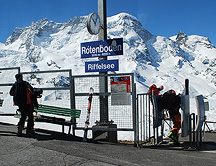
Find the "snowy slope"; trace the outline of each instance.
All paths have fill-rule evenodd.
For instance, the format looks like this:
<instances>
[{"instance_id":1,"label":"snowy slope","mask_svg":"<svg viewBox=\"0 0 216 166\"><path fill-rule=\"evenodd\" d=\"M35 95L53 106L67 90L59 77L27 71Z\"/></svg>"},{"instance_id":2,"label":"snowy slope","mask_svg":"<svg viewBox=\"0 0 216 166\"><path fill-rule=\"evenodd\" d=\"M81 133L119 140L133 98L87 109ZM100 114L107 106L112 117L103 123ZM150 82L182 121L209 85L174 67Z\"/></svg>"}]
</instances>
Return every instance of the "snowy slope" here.
<instances>
[{"instance_id":1,"label":"snowy slope","mask_svg":"<svg viewBox=\"0 0 216 166\"><path fill-rule=\"evenodd\" d=\"M178 93L182 92L185 78L190 79L190 86L191 98L194 98L196 95L201 94L208 96L208 100L211 101L209 114L216 116L216 105L215 101L216 85L216 47L205 37L195 35L189 36L180 31L177 35L169 38L161 36L155 36L143 28L140 22L135 17L125 13L122 13L108 18L108 39L123 37L124 43L124 55L121 56L109 57L109 59L119 59L119 63L120 67L119 72L134 72L137 85L137 93L142 93L146 92L151 84L155 83L159 86L163 84L165 88L163 92L170 89L174 89ZM81 59L80 50L80 42L97 41L97 36L89 34L86 27L87 16L81 17L76 17L64 23L56 23L47 19L43 19L31 24L29 27L21 28L16 28L11 36L7 40L5 44L0 43L0 67L5 67L20 66L23 71L45 70L58 69L72 69L74 75L85 74L84 67L85 61L94 61L98 58L85 59ZM3 79L0 74L1 80L5 79L5 75Z\"/></svg>"}]
</instances>

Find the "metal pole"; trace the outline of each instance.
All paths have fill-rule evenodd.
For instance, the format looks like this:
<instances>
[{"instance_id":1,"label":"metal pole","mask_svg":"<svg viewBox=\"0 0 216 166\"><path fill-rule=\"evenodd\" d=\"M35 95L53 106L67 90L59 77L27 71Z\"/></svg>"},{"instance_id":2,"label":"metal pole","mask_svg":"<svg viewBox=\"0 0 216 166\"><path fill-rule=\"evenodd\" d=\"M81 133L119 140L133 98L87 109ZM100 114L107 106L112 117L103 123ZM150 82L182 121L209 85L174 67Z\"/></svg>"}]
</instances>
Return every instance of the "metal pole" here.
<instances>
[{"instance_id":1,"label":"metal pole","mask_svg":"<svg viewBox=\"0 0 216 166\"><path fill-rule=\"evenodd\" d=\"M195 131L196 135L196 143L198 150L199 148L199 129L198 129ZM198 121L198 115L196 115L196 125Z\"/></svg>"},{"instance_id":2,"label":"metal pole","mask_svg":"<svg viewBox=\"0 0 216 166\"><path fill-rule=\"evenodd\" d=\"M192 124L191 119L192 114L190 114L189 117L189 140L191 147L192 145L192 127L191 122Z\"/></svg>"},{"instance_id":3,"label":"metal pole","mask_svg":"<svg viewBox=\"0 0 216 166\"><path fill-rule=\"evenodd\" d=\"M98 0L98 14L101 20L102 27L98 35L98 40L107 40L107 17L106 4L106 0ZM102 95L104 96L100 96L100 122L105 123L109 122L108 121L108 96ZM99 75L101 75L99 78L99 87L100 93L107 93L108 91L108 81L107 76L102 76L108 73L106 72L99 72ZM99 60L107 60L107 57L99 57Z\"/></svg>"},{"instance_id":4,"label":"metal pole","mask_svg":"<svg viewBox=\"0 0 216 166\"><path fill-rule=\"evenodd\" d=\"M21 71L20 67L16 68L18 69L18 74L21 72L20 69Z\"/></svg>"},{"instance_id":5,"label":"metal pole","mask_svg":"<svg viewBox=\"0 0 216 166\"><path fill-rule=\"evenodd\" d=\"M72 77L72 72L73 71L69 70L69 74L70 84L70 103L71 109L75 109L75 99L74 84L74 79ZM75 131L76 123L76 118L72 118L71 120L75 125L73 125L72 132L75 137ZM70 125L69 131L70 133L71 127Z\"/></svg>"},{"instance_id":6,"label":"metal pole","mask_svg":"<svg viewBox=\"0 0 216 166\"><path fill-rule=\"evenodd\" d=\"M199 130L197 130L196 133L196 145L199 150Z\"/></svg>"},{"instance_id":7,"label":"metal pole","mask_svg":"<svg viewBox=\"0 0 216 166\"><path fill-rule=\"evenodd\" d=\"M156 130L154 126L155 122L155 117L154 119L155 111L156 111L154 105L156 103L153 102L152 104L153 110L152 108L153 112L152 111L153 119L153 132L154 144L155 146L155 140L156 138L155 139L156 135L155 134ZM152 96L152 101L154 101L153 99L154 97L154 91L152 91L151 98Z\"/></svg>"},{"instance_id":8,"label":"metal pole","mask_svg":"<svg viewBox=\"0 0 216 166\"><path fill-rule=\"evenodd\" d=\"M159 136L158 131L159 131L157 126L156 131L156 143L158 146L159 140Z\"/></svg>"},{"instance_id":9,"label":"metal pole","mask_svg":"<svg viewBox=\"0 0 216 166\"><path fill-rule=\"evenodd\" d=\"M195 146L195 114L193 112L193 142Z\"/></svg>"},{"instance_id":10,"label":"metal pole","mask_svg":"<svg viewBox=\"0 0 216 166\"><path fill-rule=\"evenodd\" d=\"M133 109L132 107L133 115L133 120L134 136L134 146L138 147L139 143L139 126L138 119L139 121L138 109L136 109L136 83L135 85L133 78L133 74L132 77L132 101L133 107L132 105Z\"/></svg>"},{"instance_id":11,"label":"metal pole","mask_svg":"<svg viewBox=\"0 0 216 166\"><path fill-rule=\"evenodd\" d=\"M145 104L146 102L145 109L145 118L144 116L145 120L145 141L147 141L148 135L148 107L149 109L148 100L148 95L145 95Z\"/></svg>"},{"instance_id":12,"label":"metal pole","mask_svg":"<svg viewBox=\"0 0 216 166\"><path fill-rule=\"evenodd\" d=\"M142 97L141 99L142 96L141 95L137 95L137 113L139 118L140 124L140 131L137 132L140 133L140 138L141 142L143 139L142 138L143 134L143 130L142 115L142 110L143 112L142 105ZM138 124L139 126L139 121Z\"/></svg>"},{"instance_id":13,"label":"metal pole","mask_svg":"<svg viewBox=\"0 0 216 166\"><path fill-rule=\"evenodd\" d=\"M19 73L20 71L20 67L10 67L8 68L0 68L0 70L13 70L17 69Z\"/></svg>"},{"instance_id":14,"label":"metal pole","mask_svg":"<svg viewBox=\"0 0 216 166\"><path fill-rule=\"evenodd\" d=\"M70 69L69 73L70 85L70 100L71 104L70 102L71 108L71 109L75 109L76 108L75 103L75 89L74 85L75 87L74 82L74 78L72 76L72 72Z\"/></svg>"},{"instance_id":15,"label":"metal pole","mask_svg":"<svg viewBox=\"0 0 216 166\"><path fill-rule=\"evenodd\" d=\"M198 145L202 146L202 128L200 131L200 144ZM203 132L204 132L204 131L203 130Z\"/></svg>"},{"instance_id":16,"label":"metal pole","mask_svg":"<svg viewBox=\"0 0 216 166\"><path fill-rule=\"evenodd\" d=\"M145 108L146 104L145 99L145 95L142 95L142 100L141 101L143 104L142 112L143 112L142 122L143 130L143 141L145 141L145 136L146 138L145 131L146 133L145 129L146 125L145 126L146 121L145 123L145 118L146 112L145 114L146 109Z\"/></svg>"},{"instance_id":17,"label":"metal pole","mask_svg":"<svg viewBox=\"0 0 216 166\"><path fill-rule=\"evenodd\" d=\"M150 131L151 127L150 113L150 110L151 112L150 107L150 95L148 95L148 99L149 111L148 109L149 113L148 115L150 116L148 117L149 122L148 126L149 134L149 140L150 142L151 133L151 129Z\"/></svg>"},{"instance_id":18,"label":"metal pole","mask_svg":"<svg viewBox=\"0 0 216 166\"><path fill-rule=\"evenodd\" d=\"M98 40L106 40L107 38L107 13L106 0L98 0L98 14L100 17L102 25L102 27L99 33ZM105 56L104 58L106 58Z\"/></svg>"}]
</instances>

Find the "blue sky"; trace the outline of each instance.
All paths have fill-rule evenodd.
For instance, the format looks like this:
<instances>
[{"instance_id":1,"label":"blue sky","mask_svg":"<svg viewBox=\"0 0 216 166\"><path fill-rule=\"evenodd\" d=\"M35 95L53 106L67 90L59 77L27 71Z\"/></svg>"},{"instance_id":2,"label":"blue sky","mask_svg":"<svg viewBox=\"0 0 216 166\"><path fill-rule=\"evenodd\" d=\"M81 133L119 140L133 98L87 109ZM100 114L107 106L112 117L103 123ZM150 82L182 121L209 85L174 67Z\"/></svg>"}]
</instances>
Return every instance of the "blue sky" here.
<instances>
[{"instance_id":1,"label":"blue sky","mask_svg":"<svg viewBox=\"0 0 216 166\"><path fill-rule=\"evenodd\" d=\"M216 45L216 0L140 0L107 0L107 17L123 12L125 12L137 17L142 24L144 28L154 35L169 37L177 34L180 29L188 35L199 35L208 37L213 44ZM0 0L0 41L4 43L9 36L11 36L16 27L22 28L30 26L32 21L36 22L37 21L44 18L60 23L66 22L71 18L87 15L92 12L97 12L97 0Z\"/></svg>"}]
</instances>

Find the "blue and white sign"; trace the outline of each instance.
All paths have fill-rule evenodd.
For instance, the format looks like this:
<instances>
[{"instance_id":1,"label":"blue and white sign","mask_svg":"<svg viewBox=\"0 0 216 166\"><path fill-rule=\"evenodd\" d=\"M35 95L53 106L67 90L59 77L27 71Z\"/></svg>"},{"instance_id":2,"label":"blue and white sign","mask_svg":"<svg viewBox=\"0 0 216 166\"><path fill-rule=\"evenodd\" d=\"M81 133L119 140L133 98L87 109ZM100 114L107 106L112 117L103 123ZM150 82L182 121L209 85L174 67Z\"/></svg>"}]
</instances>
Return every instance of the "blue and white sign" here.
<instances>
[{"instance_id":1,"label":"blue and white sign","mask_svg":"<svg viewBox=\"0 0 216 166\"><path fill-rule=\"evenodd\" d=\"M88 58L99 57L112 56L119 55L123 55L123 38L116 38L118 39L113 39L101 41L88 42L86 43L81 43L81 58Z\"/></svg>"},{"instance_id":2,"label":"blue and white sign","mask_svg":"<svg viewBox=\"0 0 216 166\"><path fill-rule=\"evenodd\" d=\"M114 71L118 71L119 69L119 64L117 59L115 60L107 60L97 61L85 62L85 72L101 72Z\"/></svg>"}]
</instances>

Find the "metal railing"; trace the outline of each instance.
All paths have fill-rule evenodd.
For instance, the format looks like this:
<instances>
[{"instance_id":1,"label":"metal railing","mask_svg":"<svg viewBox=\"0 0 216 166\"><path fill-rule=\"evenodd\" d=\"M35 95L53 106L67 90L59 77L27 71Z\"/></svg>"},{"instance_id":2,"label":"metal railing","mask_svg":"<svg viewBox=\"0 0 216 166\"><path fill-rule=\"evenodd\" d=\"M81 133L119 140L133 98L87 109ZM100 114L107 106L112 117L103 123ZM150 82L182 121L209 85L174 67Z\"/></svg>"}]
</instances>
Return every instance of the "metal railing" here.
<instances>
[{"instance_id":1,"label":"metal railing","mask_svg":"<svg viewBox=\"0 0 216 166\"><path fill-rule=\"evenodd\" d=\"M139 144L140 145L150 143L156 145L160 144L163 141L164 127L165 124L168 124L169 118L164 118L162 122L162 125L154 125L156 124L155 117L156 113L156 109L153 103L154 103L150 95L152 94L142 93L144 94L137 94L137 136Z\"/></svg>"},{"instance_id":2,"label":"metal railing","mask_svg":"<svg viewBox=\"0 0 216 166\"><path fill-rule=\"evenodd\" d=\"M13 67L11 68L0 68L0 71L8 71L13 70L18 71L15 73L21 73L24 75L29 75L31 76L41 74L68 73L69 82L67 86L54 86L46 87L42 86L41 89L46 90L69 90L70 106L72 109L76 108L82 110L81 118L77 120L77 125L75 129L79 130L83 130L85 125L85 120L86 116L85 111L87 108L88 100L88 92L90 87L94 87L95 91L92 104L92 112L91 114L89 130L92 130L92 126L96 123L104 123L100 121L101 116L100 111L100 99L107 95L108 98L108 111L109 111L107 123L111 124L113 123L117 124L118 128L105 128L99 130L110 131L134 131L134 143L136 146L150 142L155 145L159 144L163 141L164 131L164 125L166 124L170 127L172 126L167 122L171 119L164 117L164 118L161 126L154 127L155 121L155 117L154 119L156 109L151 99L149 94L145 93L136 95L136 86L134 82L134 77L133 73L109 74L102 75L98 74L92 75L86 75L72 76L72 70L56 70L46 71L24 72L20 72L20 67ZM131 91L130 96L131 105L112 105L111 100L111 86L109 83L111 77L118 77L120 76L130 76L131 80L130 81ZM202 144L202 138L204 134L202 129L196 130L197 121L196 115L193 113L189 115L189 139L191 146L195 146L199 148ZM106 77L108 88L108 92L100 92L101 85L99 85L99 81L101 77ZM0 87L10 86L14 83L8 82L6 83L0 83ZM209 121L205 121L203 125L208 127L207 123L216 123Z\"/></svg>"},{"instance_id":3,"label":"metal railing","mask_svg":"<svg viewBox=\"0 0 216 166\"><path fill-rule=\"evenodd\" d=\"M166 123L168 127L171 128L171 119L167 116L166 115L166 111L161 125L159 126L155 126L154 128L155 120L155 112L156 110L153 103L151 101L150 95L146 93L142 94L137 94L137 137L138 143L140 146L144 144L148 144L157 145L161 144L163 142L164 132L164 126ZM190 147L194 147L199 149L202 145L202 141L204 133L203 129L198 130L196 129L198 124L197 116L193 113L188 115L189 117L187 118L189 122L188 123L189 127L188 128Z\"/></svg>"},{"instance_id":4,"label":"metal railing","mask_svg":"<svg viewBox=\"0 0 216 166\"><path fill-rule=\"evenodd\" d=\"M134 135L135 143L136 141L136 87L134 83L134 73L121 73L119 74L108 74L102 75L98 74L92 75L79 75L73 76L74 88L74 92L76 103L76 108L83 110L81 116L77 121L78 122L77 127L78 130L84 130L86 115L85 110L87 110L89 92L89 88L92 87L94 91L92 102L89 128L87 129L92 130L93 125L96 131L95 125L117 124L117 128L111 128L113 127L105 128L97 128L104 131L133 131ZM115 105L112 104L112 94L110 80L111 82L111 77L122 77L125 76L130 76L130 86L131 90L130 97L130 104L126 105L125 104ZM100 99L106 96L108 97L108 116L109 117L102 118L103 114L100 113L101 107ZM100 90L102 85L98 84L101 77L106 77L108 88L108 92L101 92ZM107 119L109 121L101 121L101 119Z\"/></svg>"}]
</instances>

